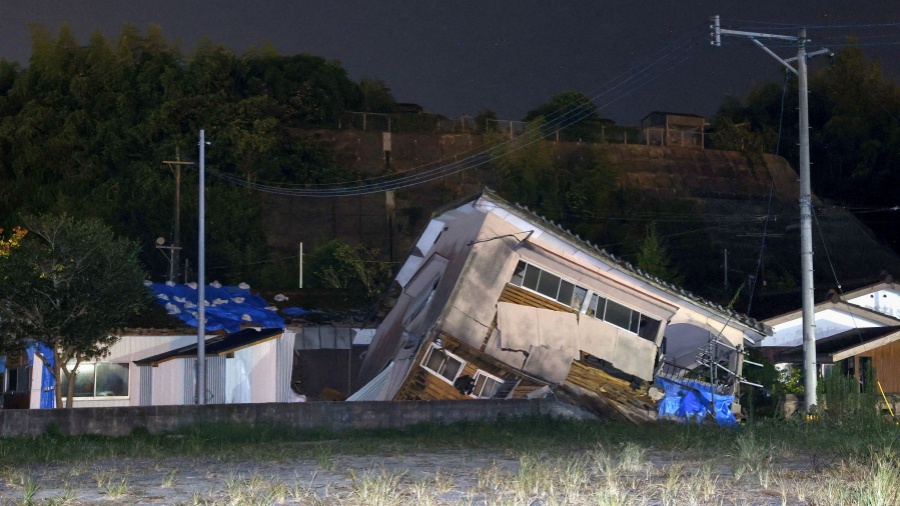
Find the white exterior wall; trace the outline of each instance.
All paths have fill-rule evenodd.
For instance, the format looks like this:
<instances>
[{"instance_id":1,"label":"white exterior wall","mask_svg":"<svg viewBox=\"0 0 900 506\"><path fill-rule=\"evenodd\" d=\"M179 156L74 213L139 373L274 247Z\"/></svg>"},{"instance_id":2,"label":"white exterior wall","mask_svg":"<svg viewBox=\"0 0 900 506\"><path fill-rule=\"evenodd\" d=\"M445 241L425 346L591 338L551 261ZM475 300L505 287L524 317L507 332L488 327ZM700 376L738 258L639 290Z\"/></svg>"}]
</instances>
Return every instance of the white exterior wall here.
<instances>
[{"instance_id":1,"label":"white exterior wall","mask_svg":"<svg viewBox=\"0 0 900 506\"><path fill-rule=\"evenodd\" d=\"M73 399L74 407L99 407L132 406L140 405L140 376L139 369L133 361L181 347L196 341L196 336L124 336L110 348L110 352L106 357L96 360L97 363L120 363L129 365L128 397L115 397L77 398ZM40 405L42 371L45 365L36 355L32 371L31 394L31 407L36 410Z\"/></svg>"},{"instance_id":2,"label":"white exterior wall","mask_svg":"<svg viewBox=\"0 0 900 506\"><path fill-rule=\"evenodd\" d=\"M280 398L288 395L285 386L289 389L291 368L279 363L279 351L290 358L292 366L293 340L294 335L290 334L290 338L278 338L236 351L233 358L226 359L225 374L225 403L253 403L286 402Z\"/></svg>"},{"instance_id":3,"label":"white exterior wall","mask_svg":"<svg viewBox=\"0 0 900 506\"><path fill-rule=\"evenodd\" d=\"M190 381L193 386L193 379L185 376L185 359L175 359L164 362L153 368L151 373L152 379L152 399L153 405L181 405L186 404L184 381Z\"/></svg>"},{"instance_id":4,"label":"white exterior wall","mask_svg":"<svg viewBox=\"0 0 900 506\"><path fill-rule=\"evenodd\" d=\"M815 331L817 340L837 334L855 328L869 328L886 326L882 323L862 317L845 310L831 309L826 309L815 314ZM776 346L798 346L802 344L802 318L799 317L773 326L773 335L766 338L761 343L763 347Z\"/></svg>"},{"instance_id":5,"label":"white exterior wall","mask_svg":"<svg viewBox=\"0 0 900 506\"><path fill-rule=\"evenodd\" d=\"M275 402L290 402L294 397L290 385L293 367L294 350L296 337L295 332L285 331L280 338L275 340L276 346L276 365L275 374L276 396Z\"/></svg>"},{"instance_id":6,"label":"white exterior wall","mask_svg":"<svg viewBox=\"0 0 900 506\"><path fill-rule=\"evenodd\" d=\"M894 290L884 289L886 290L880 290L854 298L849 301L852 304L867 308L893 317L900 318L900 293Z\"/></svg>"}]
</instances>

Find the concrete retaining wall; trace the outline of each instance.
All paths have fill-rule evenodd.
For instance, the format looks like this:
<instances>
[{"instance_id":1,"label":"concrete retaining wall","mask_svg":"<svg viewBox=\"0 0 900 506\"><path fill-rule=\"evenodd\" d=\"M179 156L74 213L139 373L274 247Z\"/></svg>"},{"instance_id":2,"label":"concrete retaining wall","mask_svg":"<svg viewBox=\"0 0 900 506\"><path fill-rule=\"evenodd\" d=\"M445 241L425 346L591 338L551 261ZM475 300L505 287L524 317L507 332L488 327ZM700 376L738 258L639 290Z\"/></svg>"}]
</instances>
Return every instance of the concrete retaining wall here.
<instances>
[{"instance_id":1,"label":"concrete retaining wall","mask_svg":"<svg viewBox=\"0 0 900 506\"><path fill-rule=\"evenodd\" d=\"M148 406L43 410L0 410L0 437L35 436L41 435L54 424L62 434L124 436L139 428L155 433L173 431L197 425L230 423L250 426L259 425L281 426L296 429L322 429L338 431L356 429L401 428L416 424L437 422L447 424L462 421L492 421L500 417L550 416L568 418L591 417L573 407L548 398L543 399L456 401L374 402L330 402L165 406Z\"/></svg>"}]
</instances>

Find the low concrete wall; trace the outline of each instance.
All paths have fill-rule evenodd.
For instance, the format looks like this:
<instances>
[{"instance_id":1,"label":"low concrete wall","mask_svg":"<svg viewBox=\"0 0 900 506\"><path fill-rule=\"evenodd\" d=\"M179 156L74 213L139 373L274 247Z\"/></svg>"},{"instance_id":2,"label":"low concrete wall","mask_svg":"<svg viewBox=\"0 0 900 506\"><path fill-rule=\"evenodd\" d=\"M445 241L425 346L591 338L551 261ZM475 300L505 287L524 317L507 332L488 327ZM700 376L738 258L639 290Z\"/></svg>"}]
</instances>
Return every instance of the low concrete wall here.
<instances>
[{"instance_id":1,"label":"low concrete wall","mask_svg":"<svg viewBox=\"0 0 900 506\"><path fill-rule=\"evenodd\" d=\"M416 424L437 422L446 424L463 421L493 421L501 417L551 416L565 418L582 418L591 417L573 406L567 405L550 398L529 400L428 401L392 402L328 402L252 404L120 407L41 410L0 410L0 437L35 436L43 434L50 426L56 426L61 433L68 435L91 435L124 436L139 428L155 433L173 431L197 425L231 423L251 426L258 425L280 426L296 429L324 429L337 431L359 429L401 428Z\"/></svg>"}]
</instances>

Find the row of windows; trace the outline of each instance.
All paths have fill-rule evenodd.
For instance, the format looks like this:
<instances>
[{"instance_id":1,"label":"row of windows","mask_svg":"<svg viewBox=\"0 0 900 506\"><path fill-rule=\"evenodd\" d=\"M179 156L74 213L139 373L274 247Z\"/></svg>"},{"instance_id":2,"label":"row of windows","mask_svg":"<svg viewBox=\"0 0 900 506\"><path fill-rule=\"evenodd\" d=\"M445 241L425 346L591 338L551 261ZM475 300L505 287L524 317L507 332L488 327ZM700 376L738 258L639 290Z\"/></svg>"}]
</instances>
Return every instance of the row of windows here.
<instances>
[{"instance_id":1,"label":"row of windows","mask_svg":"<svg viewBox=\"0 0 900 506\"><path fill-rule=\"evenodd\" d=\"M434 344L432 344L421 364L423 368L455 385L466 363L463 359L450 353ZM467 391L471 388L470 396L476 398L491 398L502 384L502 380L479 369L472 380L472 384L467 387Z\"/></svg>"},{"instance_id":2,"label":"row of windows","mask_svg":"<svg viewBox=\"0 0 900 506\"><path fill-rule=\"evenodd\" d=\"M555 300L578 311L583 311L588 315L634 333L646 339L654 340L659 330L660 321L633 309L592 292L589 303L584 307L585 300L589 290L524 261L519 261L510 281L514 285L523 287Z\"/></svg>"}]
</instances>

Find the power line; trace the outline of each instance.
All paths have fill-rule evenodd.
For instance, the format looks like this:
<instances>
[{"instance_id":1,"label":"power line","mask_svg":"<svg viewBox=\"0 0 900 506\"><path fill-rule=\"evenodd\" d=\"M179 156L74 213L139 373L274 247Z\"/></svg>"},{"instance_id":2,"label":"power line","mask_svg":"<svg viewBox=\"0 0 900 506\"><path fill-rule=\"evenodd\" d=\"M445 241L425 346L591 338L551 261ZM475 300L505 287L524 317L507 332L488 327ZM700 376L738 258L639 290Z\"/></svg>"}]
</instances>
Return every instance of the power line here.
<instances>
[{"instance_id":1,"label":"power line","mask_svg":"<svg viewBox=\"0 0 900 506\"><path fill-rule=\"evenodd\" d=\"M554 112L561 113L539 128L532 128L516 139L509 140L461 159L410 175L397 177L397 173L368 179L370 180L383 179L382 182L353 186L340 186L332 188L287 188L283 186L244 180L238 176L211 170L212 175L233 184L264 192L292 196L321 197L337 197L361 195L399 189L425 183L463 171L483 166L493 159L514 153L586 118L592 111L572 107L572 103ZM591 98L592 102L611 95L597 110L601 109L631 93L641 86L651 82L665 72L687 60L690 52L697 44L696 39L704 32L697 32L671 49L671 44L657 53L661 55L602 92ZM513 148L498 154L498 149L511 145ZM428 167L431 163L419 167Z\"/></svg>"}]
</instances>

